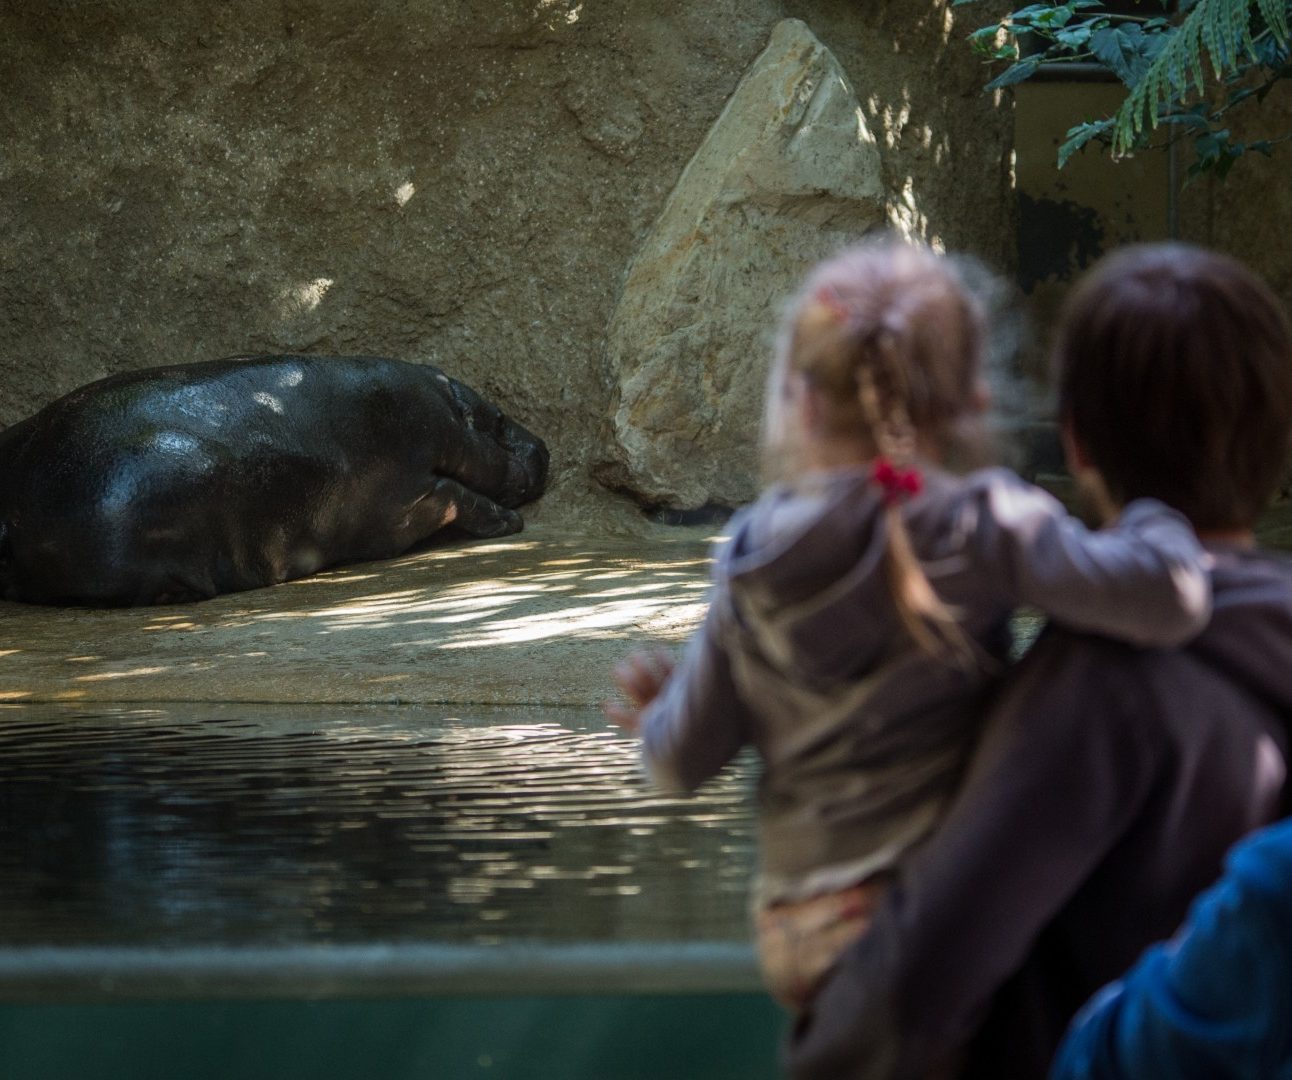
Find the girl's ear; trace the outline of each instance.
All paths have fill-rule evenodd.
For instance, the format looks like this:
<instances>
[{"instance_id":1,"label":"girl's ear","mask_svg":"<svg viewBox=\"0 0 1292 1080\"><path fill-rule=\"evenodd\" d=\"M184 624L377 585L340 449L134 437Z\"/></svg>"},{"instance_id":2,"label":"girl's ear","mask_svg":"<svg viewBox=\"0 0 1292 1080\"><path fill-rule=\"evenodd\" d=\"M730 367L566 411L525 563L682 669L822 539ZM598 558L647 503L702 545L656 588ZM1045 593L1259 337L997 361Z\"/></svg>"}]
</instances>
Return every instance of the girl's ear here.
<instances>
[{"instance_id":1,"label":"girl's ear","mask_svg":"<svg viewBox=\"0 0 1292 1080\"><path fill-rule=\"evenodd\" d=\"M987 382L982 379L976 379L974 385L973 393L969 405L969 410L972 415L981 415L989 409L991 402L991 391Z\"/></svg>"},{"instance_id":2,"label":"girl's ear","mask_svg":"<svg viewBox=\"0 0 1292 1080\"><path fill-rule=\"evenodd\" d=\"M834 412L829 398L815 381L808 376L798 375L796 379L796 384L791 406L794 422L804 439L820 441L831 439L836 433L834 429Z\"/></svg>"},{"instance_id":3,"label":"girl's ear","mask_svg":"<svg viewBox=\"0 0 1292 1080\"><path fill-rule=\"evenodd\" d=\"M780 406L787 424L795 431L801 433L810 433L820 418L820 404L809 379L800 372L792 372L785 375L780 391Z\"/></svg>"}]
</instances>

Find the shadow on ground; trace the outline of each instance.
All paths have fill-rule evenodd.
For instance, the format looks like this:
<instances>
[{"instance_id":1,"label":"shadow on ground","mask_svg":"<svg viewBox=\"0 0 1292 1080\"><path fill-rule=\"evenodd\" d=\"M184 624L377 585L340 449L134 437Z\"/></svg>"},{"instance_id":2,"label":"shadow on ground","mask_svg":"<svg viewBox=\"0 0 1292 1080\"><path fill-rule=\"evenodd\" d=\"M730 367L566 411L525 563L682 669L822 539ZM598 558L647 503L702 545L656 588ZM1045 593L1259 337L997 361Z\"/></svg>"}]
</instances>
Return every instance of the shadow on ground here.
<instances>
[{"instance_id":1,"label":"shadow on ground","mask_svg":"<svg viewBox=\"0 0 1292 1080\"><path fill-rule=\"evenodd\" d=\"M425 702L459 702L489 704L592 704L607 695L609 666L635 644L680 645L700 619L707 597L709 528L665 529L646 537L584 537L567 528L537 525L514 537L425 551L388 561L345 567L271 588L221 597L203 603L120 610L62 609L0 602L0 701Z\"/></svg>"}]
</instances>

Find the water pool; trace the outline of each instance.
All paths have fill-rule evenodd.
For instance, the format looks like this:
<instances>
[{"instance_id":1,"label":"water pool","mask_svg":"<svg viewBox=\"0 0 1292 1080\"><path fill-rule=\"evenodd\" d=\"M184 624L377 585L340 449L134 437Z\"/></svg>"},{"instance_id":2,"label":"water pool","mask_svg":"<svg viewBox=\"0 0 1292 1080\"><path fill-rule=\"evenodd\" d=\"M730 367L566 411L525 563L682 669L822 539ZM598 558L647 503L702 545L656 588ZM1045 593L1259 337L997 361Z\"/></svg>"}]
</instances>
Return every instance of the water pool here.
<instances>
[{"instance_id":1,"label":"water pool","mask_svg":"<svg viewBox=\"0 0 1292 1080\"><path fill-rule=\"evenodd\" d=\"M639 777L633 744L611 732L596 710L314 706L33 706L0 707L0 1063L0 1076L18 1078L322 1076L667 1077L773 1076L780 1017L758 986L746 935L745 892L754 849L746 764L687 801L659 797Z\"/></svg>"}]
</instances>

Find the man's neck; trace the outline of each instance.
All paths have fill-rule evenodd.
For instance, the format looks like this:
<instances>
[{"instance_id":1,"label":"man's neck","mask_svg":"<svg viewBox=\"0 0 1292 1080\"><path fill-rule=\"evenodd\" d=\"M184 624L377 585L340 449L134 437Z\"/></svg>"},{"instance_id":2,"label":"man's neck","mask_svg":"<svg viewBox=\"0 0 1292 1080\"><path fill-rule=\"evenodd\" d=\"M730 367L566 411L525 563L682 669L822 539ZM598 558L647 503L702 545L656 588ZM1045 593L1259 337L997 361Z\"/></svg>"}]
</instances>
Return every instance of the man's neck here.
<instances>
[{"instance_id":1,"label":"man's neck","mask_svg":"<svg viewBox=\"0 0 1292 1080\"><path fill-rule=\"evenodd\" d=\"M1198 540L1204 544L1214 544L1247 548L1256 546L1255 533L1250 529L1203 529L1197 531Z\"/></svg>"}]
</instances>

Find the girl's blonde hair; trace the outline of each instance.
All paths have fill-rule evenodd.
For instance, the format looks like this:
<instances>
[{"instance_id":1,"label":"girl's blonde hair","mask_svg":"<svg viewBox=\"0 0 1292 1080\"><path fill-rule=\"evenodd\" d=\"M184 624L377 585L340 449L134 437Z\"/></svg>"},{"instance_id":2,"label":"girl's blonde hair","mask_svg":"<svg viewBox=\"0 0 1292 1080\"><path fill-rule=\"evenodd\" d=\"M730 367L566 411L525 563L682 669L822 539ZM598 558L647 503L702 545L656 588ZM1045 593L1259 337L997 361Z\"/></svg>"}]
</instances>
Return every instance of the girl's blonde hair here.
<instances>
[{"instance_id":1,"label":"girl's blonde hair","mask_svg":"<svg viewBox=\"0 0 1292 1080\"><path fill-rule=\"evenodd\" d=\"M983 314L951 260L923 246L887 238L851 247L817 266L791 303L781 329L769 381L763 424L764 469L772 476L792 482L799 445L786 406L791 381L797 377L816 392L826 435L855 439L899 476L912 468L918 446L932 446L945 455L959 439L965 420L974 415L985 329ZM970 646L951 611L937 596L915 554L901 509L900 490L885 490L888 578L898 615L915 642L931 655L966 660Z\"/></svg>"}]
</instances>

